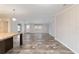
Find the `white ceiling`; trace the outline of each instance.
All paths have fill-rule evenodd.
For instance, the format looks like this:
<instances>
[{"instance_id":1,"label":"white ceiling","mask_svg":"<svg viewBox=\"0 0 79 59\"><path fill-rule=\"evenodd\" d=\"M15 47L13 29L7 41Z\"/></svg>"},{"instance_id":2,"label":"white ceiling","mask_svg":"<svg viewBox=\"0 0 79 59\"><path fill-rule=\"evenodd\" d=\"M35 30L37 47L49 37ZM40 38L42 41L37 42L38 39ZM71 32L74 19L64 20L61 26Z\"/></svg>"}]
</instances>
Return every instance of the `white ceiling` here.
<instances>
[{"instance_id":1,"label":"white ceiling","mask_svg":"<svg viewBox=\"0 0 79 59\"><path fill-rule=\"evenodd\" d=\"M4 4L2 5L0 5L0 18L3 17L9 17L7 16L12 17L13 17L13 9L15 9L15 18L18 20L15 22L22 22L25 23L23 22L28 23L51 23L53 19L53 17L55 14L56 13L60 11L63 7L65 5L61 4L7 4L9 5L5 4L7 5Z\"/></svg>"},{"instance_id":2,"label":"white ceiling","mask_svg":"<svg viewBox=\"0 0 79 59\"><path fill-rule=\"evenodd\" d=\"M0 5L0 14L3 15L10 15L10 17L13 13L13 9L15 9L15 17L17 17L19 19L36 19L34 18L38 19L36 18L42 19L40 18L47 19L51 19L49 18L53 17L53 15L63 8L63 4L2 4L4 5Z\"/></svg>"}]
</instances>

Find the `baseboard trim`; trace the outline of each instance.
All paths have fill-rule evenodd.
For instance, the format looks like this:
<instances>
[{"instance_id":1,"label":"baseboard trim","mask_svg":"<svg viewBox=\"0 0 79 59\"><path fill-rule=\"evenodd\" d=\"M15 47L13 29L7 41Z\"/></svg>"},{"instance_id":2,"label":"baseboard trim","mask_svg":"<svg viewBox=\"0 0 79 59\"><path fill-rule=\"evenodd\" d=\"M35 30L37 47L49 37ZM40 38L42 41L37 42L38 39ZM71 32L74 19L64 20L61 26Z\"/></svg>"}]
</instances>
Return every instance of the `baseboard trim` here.
<instances>
[{"instance_id":1,"label":"baseboard trim","mask_svg":"<svg viewBox=\"0 0 79 59\"><path fill-rule=\"evenodd\" d=\"M55 41L56 40L62 44L69 49L75 54L79 54L79 53L74 50L61 41L59 40L57 40L59 39L55 37ZM54 37L50 32L49 34Z\"/></svg>"},{"instance_id":2,"label":"baseboard trim","mask_svg":"<svg viewBox=\"0 0 79 59\"><path fill-rule=\"evenodd\" d=\"M62 44L69 49L75 54L79 54L79 53L72 49L64 43L61 41L57 39L59 38L55 38L55 40L56 40Z\"/></svg>"}]
</instances>

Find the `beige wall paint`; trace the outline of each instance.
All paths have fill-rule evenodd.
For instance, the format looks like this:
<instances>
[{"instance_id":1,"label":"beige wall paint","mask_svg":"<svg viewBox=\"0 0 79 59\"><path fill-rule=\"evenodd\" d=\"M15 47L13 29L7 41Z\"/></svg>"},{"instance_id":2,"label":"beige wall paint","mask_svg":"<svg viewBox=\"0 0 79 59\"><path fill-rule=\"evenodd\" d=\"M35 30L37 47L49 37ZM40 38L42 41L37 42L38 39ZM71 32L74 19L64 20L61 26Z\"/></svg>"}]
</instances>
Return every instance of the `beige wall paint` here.
<instances>
[{"instance_id":1,"label":"beige wall paint","mask_svg":"<svg viewBox=\"0 0 79 59\"><path fill-rule=\"evenodd\" d=\"M67 7L69 8L64 9L60 12L57 14L56 14L55 18L56 16L56 25L55 23L56 27L56 39L63 43L68 47L74 51L75 53L79 53L79 5L73 5L71 6Z\"/></svg>"},{"instance_id":2,"label":"beige wall paint","mask_svg":"<svg viewBox=\"0 0 79 59\"><path fill-rule=\"evenodd\" d=\"M0 33L4 33L3 32L7 33L8 31L8 22L6 21L0 21Z\"/></svg>"},{"instance_id":3,"label":"beige wall paint","mask_svg":"<svg viewBox=\"0 0 79 59\"><path fill-rule=\"evenodd\" d=\"M4 32L11 32L11 20L10 20L10 17L0 17L0 26L2 26L3 30L2 31L4 31ZM6 30L4 31L4 29ZM1 24L2 23L2 25ZM7 24L6 23L7 23ZM6 24L6 25L5 25ZM7 29L8 28L8 29Z\"/></svg>"}]
</instances>

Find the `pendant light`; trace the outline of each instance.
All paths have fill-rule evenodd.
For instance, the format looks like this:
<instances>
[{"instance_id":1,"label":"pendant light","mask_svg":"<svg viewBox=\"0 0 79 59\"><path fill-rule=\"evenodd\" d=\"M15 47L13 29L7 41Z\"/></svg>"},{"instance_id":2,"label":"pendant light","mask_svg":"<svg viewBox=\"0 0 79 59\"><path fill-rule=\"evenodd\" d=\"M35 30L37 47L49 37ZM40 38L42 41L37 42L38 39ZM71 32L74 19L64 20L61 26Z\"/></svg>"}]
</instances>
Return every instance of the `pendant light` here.
<instances>
[{"instance_id":1,"label":"pendant light","mask_svg":"<svg viewBox=\"0 0 79 59\"><path fill-rule=\"evenodd\" d=\"M15 14L15 9L13 9L12 21L16 21Z\"/></svg>"}]
</instances>

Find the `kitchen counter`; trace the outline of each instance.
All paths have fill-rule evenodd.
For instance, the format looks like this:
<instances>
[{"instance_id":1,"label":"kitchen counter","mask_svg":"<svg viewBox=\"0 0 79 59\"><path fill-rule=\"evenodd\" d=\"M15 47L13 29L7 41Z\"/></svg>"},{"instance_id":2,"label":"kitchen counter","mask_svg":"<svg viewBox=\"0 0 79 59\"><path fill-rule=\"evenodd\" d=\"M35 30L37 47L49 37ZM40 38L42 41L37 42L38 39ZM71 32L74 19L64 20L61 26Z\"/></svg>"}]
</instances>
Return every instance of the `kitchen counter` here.
<instances>
[{"instance_id":1,"label":"kitchen counter","mask_svg":"<svg viewBox=\"0 0 79 59\"><path fill-rule=\"evenodd\" d=\"M13 37L17 35L20 35L20 45L22 45L22 33L0 33L0 53L5 53L9 50L13 48Z\"/></svg>"},{"instance_id":2,"label":"kitchen counter","mask_svg":"<svg viewBox=\"0 0 79 59\"><path fill-rule=\"evenodd\" d=\"M19 34L17 33L0 33L0 41L1 41L14 36Z\"/></svg>"}]
</instances>

